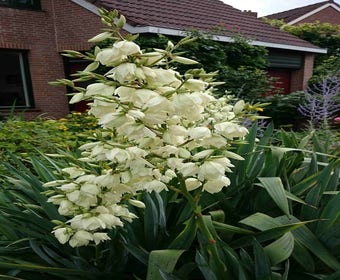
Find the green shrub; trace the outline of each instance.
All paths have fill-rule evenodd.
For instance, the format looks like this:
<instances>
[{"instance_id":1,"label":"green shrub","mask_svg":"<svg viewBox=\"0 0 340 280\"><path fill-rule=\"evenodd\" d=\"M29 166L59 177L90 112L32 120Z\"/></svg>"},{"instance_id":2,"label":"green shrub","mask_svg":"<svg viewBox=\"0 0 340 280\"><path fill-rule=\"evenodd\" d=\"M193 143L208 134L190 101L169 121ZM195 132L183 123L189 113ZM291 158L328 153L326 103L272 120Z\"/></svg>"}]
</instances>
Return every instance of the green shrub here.
<instances>
[{"instance_id":1,"label":"green shrub","mask_svg":"<svg viewBox=\"0 0 340 280\"><path fill-rule=\"evenodd\" d=\"M260 102L267 103L271 103L264 108L263 115L270 117L274 124L276 128L285 127L294 129L294 130L303 128L306 122L304 117L298 112L299 105L303 103L305 99L305 92L299 91L300 92L295 92L288 95L281 95L277 94L273 95L269 95L265 97L257 100Z\"/></svg>"},{"instance_id":2,"label":"green shrub","mask_svg":"<svg viewBox=\"0 0 340 280\"><path fill-rule=\"evenodd\" d=\"M267 51L264 47L250 45L247 39L238 35L234 36L234 42L228 44L212 40L209 34L204 35L196 31L193 31L188 34L198 37L195 41L181 46L178 50L184 52L186 56L199 62L198 67L203 67L208 72L218 71L216 78L217 81L225 82L225 84L218 86L216 93L219 97L226 94L225 91L231 94L248 101L252 101L258 97L270 91L274 82L273 78L268 77L265 70L268 64ZM169 39L178 41L181 38L173 37L147 35L141 34L136 41L139 44L145 49L151 50L156 46L159 48L165 48ZM176 68L182 72L189 68L184 65L176 64Z\"/></svg>"},{"instance_id":3,"label":"green shrub","mask_svg":"<svg viewBox=\"0 0 340 280\"><path fill-rule=\"evenodd\" d=\"M19 157L25 158L29 155L33 155L41 153L55 153L59 150L70 151L74 151L82 144L86 142L88 138L94 133L98 126L92 116L75 112L70 114L63 118L58 120L38 118L31 121L26 121L15 118L10 118L0 122L0 158L10 160L9 154L14 154ZM4 170L0 166L0 173Z\"/></svg>"},{"instance_id":4,"label":"green shrub","mask_svg":"<svg viewBox=\"0 0 340 280\"><path fill-rule=\"evenodd\" d=\"M12 118L6 120L0 123L0 153L5 153L9 151L13 153L26 154L36 153L37 148L41 152L47 152L56 151L57 148L67 150L74 150L79 144L84 142L87 138L97 127L95 120L89 115L77 113L70 113L67 117L58 120L38 118L32 121L28 121Z\"/></svg>"},{"instance_id":5,"label":"green shrub","mask_svg":"<svg viewBox=\"0 0 340 280\"><path fill-rule=\"evenodd\" d=\"M231 67L225 66L221 68L219 74L224 83L223 88L230 94L248 101L249 102L254 102L258 100L272 89L273 93L281 90L276 89L272 86L275 80L275 78L268 76L266 71L261 69L249 67L242 66L235 69ZM219 90L217 93L218 97L224 95L223 91Z\"/></svg>"}]
</instances>

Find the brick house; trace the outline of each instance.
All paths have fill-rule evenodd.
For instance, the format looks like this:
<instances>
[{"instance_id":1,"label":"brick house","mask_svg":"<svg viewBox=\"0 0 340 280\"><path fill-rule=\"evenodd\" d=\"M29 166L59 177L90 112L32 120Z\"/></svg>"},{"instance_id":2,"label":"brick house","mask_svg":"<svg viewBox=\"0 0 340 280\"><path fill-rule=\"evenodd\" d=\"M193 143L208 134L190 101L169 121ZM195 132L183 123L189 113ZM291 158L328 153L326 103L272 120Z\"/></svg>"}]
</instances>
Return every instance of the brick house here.
<instances>
[{"instance_id":1,"label":"brick house","mask_svg":"<svg viewBox=\"0 0 340 280\"><path fill-rule=\"evenodd\" d=\"M18 110L25 110L26 116L30 118L40 115L52 116L58 118L66 115L69 111L65 88L48 85L48 82L64 77L68 70L65 66L65 61L59 53L67 48L80 51L89 49L90 45L87 43L87 39L95 35L102 27L97 15L90 12L72 1L64 0L22 0L18 1L10 0L0 0L0 108L5 115L14 102Z\"/></svg>"},{"instance_id":2,"label":"brick house","mask_svg":"<svg viewBox=\"0 0 340 280\"><path fill-rule=\"evenodd\" d=\"M30 118L40 115L58 118L66 115L70 111L65 88L49 86L48 82L64 77L84 67L81 62L66 59L61 56L61 52L66 49L81 51L88 50L91 46L86 40L97 34L103 28L98 17L98 7L104 7L108 9L116 8L126 16L127 20L126 31L132 33L159 33L167 35L183 36L188 29L195 29L208 32L217 27L223 27L224 32L215 35L213 39L225 42L232 42L232 33L236 30L251 40L251 44L268 47L270 64L267 72L285 79L287 92L303 89L312 73L313 65L313 58L315 53L325 53L325 51L303 40L270 26L254 16L240 11L218 0L197 0L193 6L191 0L181 0L179 6L177 1L167 0L130 0L126 1L114 0L0 0L0 114L7 114L15 101L17 111L24 110L26 117Z\"/></svg>"},{"instance_id":3,"label":"brick house","mask_svg":"<svg viewBox=\"0 0 340 280\"><path fill-rule=\"evenodd\" d=\"M305 23L312 23L316 21L323 23L328 23L338 25L340 25L340 5L333 0L329 0L314 4L301 7L269 15L265 16L270 19L276 19L283 20L286 24L291 25L295 25Z\"/></svg>"}]
</instances>

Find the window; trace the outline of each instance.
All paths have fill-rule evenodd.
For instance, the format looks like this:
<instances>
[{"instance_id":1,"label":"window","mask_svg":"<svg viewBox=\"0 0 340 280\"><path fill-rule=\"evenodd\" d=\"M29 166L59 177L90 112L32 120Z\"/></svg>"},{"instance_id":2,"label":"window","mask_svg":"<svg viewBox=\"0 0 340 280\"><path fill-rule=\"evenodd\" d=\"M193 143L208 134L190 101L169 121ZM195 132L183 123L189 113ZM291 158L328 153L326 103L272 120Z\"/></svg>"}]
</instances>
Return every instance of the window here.
<instances>
[{"instance_id":1,"label":"window","mask_svg":"<svg viewBox=\"0 0 340 280\"><path fill-rule=\"evenodd\" d=\"M30 9L41 9L40 2L40 0L0 0L0 7L3 6L11 7L13 8Z\"/></svg>"},{"instance_id":2,"label":"window","mask_svg":"<svg viewBox=\"0 0 340 280\"><path fill-rule=\"evenodd\" d=\"M74 74L85 69L88 66L89 62L87 61L76 59L65 57L63 57L64 61L64 65L65 73L67 79L73 79L75 78L71 75ZM74 104L69 104L69 108L71 111L82 112L82 113L89 109L88 105L89 101L81 101ZM77 86L85 88L95 80L91 80L89 81L77 82L76 85ZM67 92L70 93L75 91L69 87L67 87Z\"/></svg>"},{"instance_id":3,"label":"window","mask_svg":"<svg viewBox=\"0 0 340 280\"><path fill-rule=\"evenodd\" d=\"M6 50L0 50L0 108L11 108L13 105L17 108L28 108L33 107L32 94L29 71L28 72L27 53L22 51Z\"/></svg>"}]
</instances>

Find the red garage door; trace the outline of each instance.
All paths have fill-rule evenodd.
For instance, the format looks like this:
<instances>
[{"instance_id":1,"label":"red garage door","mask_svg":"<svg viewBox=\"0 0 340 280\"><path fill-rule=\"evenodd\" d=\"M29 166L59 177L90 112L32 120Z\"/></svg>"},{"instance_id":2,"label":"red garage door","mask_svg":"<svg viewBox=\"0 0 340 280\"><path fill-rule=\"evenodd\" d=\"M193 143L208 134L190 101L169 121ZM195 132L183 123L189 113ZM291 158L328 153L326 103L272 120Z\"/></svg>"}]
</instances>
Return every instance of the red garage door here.
<instances>
[{"instance_id":1,"label":"red garage door","mask_svg":"<svg viewBox=\"0 0 340 280\"><path fill-rule=\"evenodd\" d=\"M267 70L268 74L271 77L275 77L276 79L276 83L275 81L274 86L276 89L280 89L280 92L283 94L288 94L290 93L291 75L291 70L289 69L273 69L273 68Z\"/></svg>"}]
</instances>

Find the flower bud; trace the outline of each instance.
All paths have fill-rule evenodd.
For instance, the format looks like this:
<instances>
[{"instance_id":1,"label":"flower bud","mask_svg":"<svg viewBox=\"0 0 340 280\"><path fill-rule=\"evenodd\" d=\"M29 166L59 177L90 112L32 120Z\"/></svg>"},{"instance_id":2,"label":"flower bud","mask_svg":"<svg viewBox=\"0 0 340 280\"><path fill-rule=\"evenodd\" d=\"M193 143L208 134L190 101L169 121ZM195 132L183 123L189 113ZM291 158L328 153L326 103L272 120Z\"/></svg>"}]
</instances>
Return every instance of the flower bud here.
<instances>
[{"instance_id":1,"label":"flower bud","mask_svg":"<svg viewBox=\"0 0 340 280\"><path fill-rule=\"evenodd\" d=\"M95 36L88 40L90 42L95 43L100 42L111 37L111 33L109 32L105 32L101 33Z\"/></svg>"},{"instance_id":2,"label":"flower bud","mask_svg":"<svg viewBox=\"0 0 340 280\"><path fill-rule=\"evenodd\" d=\"M145 209L145 204L142 202L138 200L133 199L129 199L128 202L132 205L138 208Z\"/></svg>"}]
</instances>

